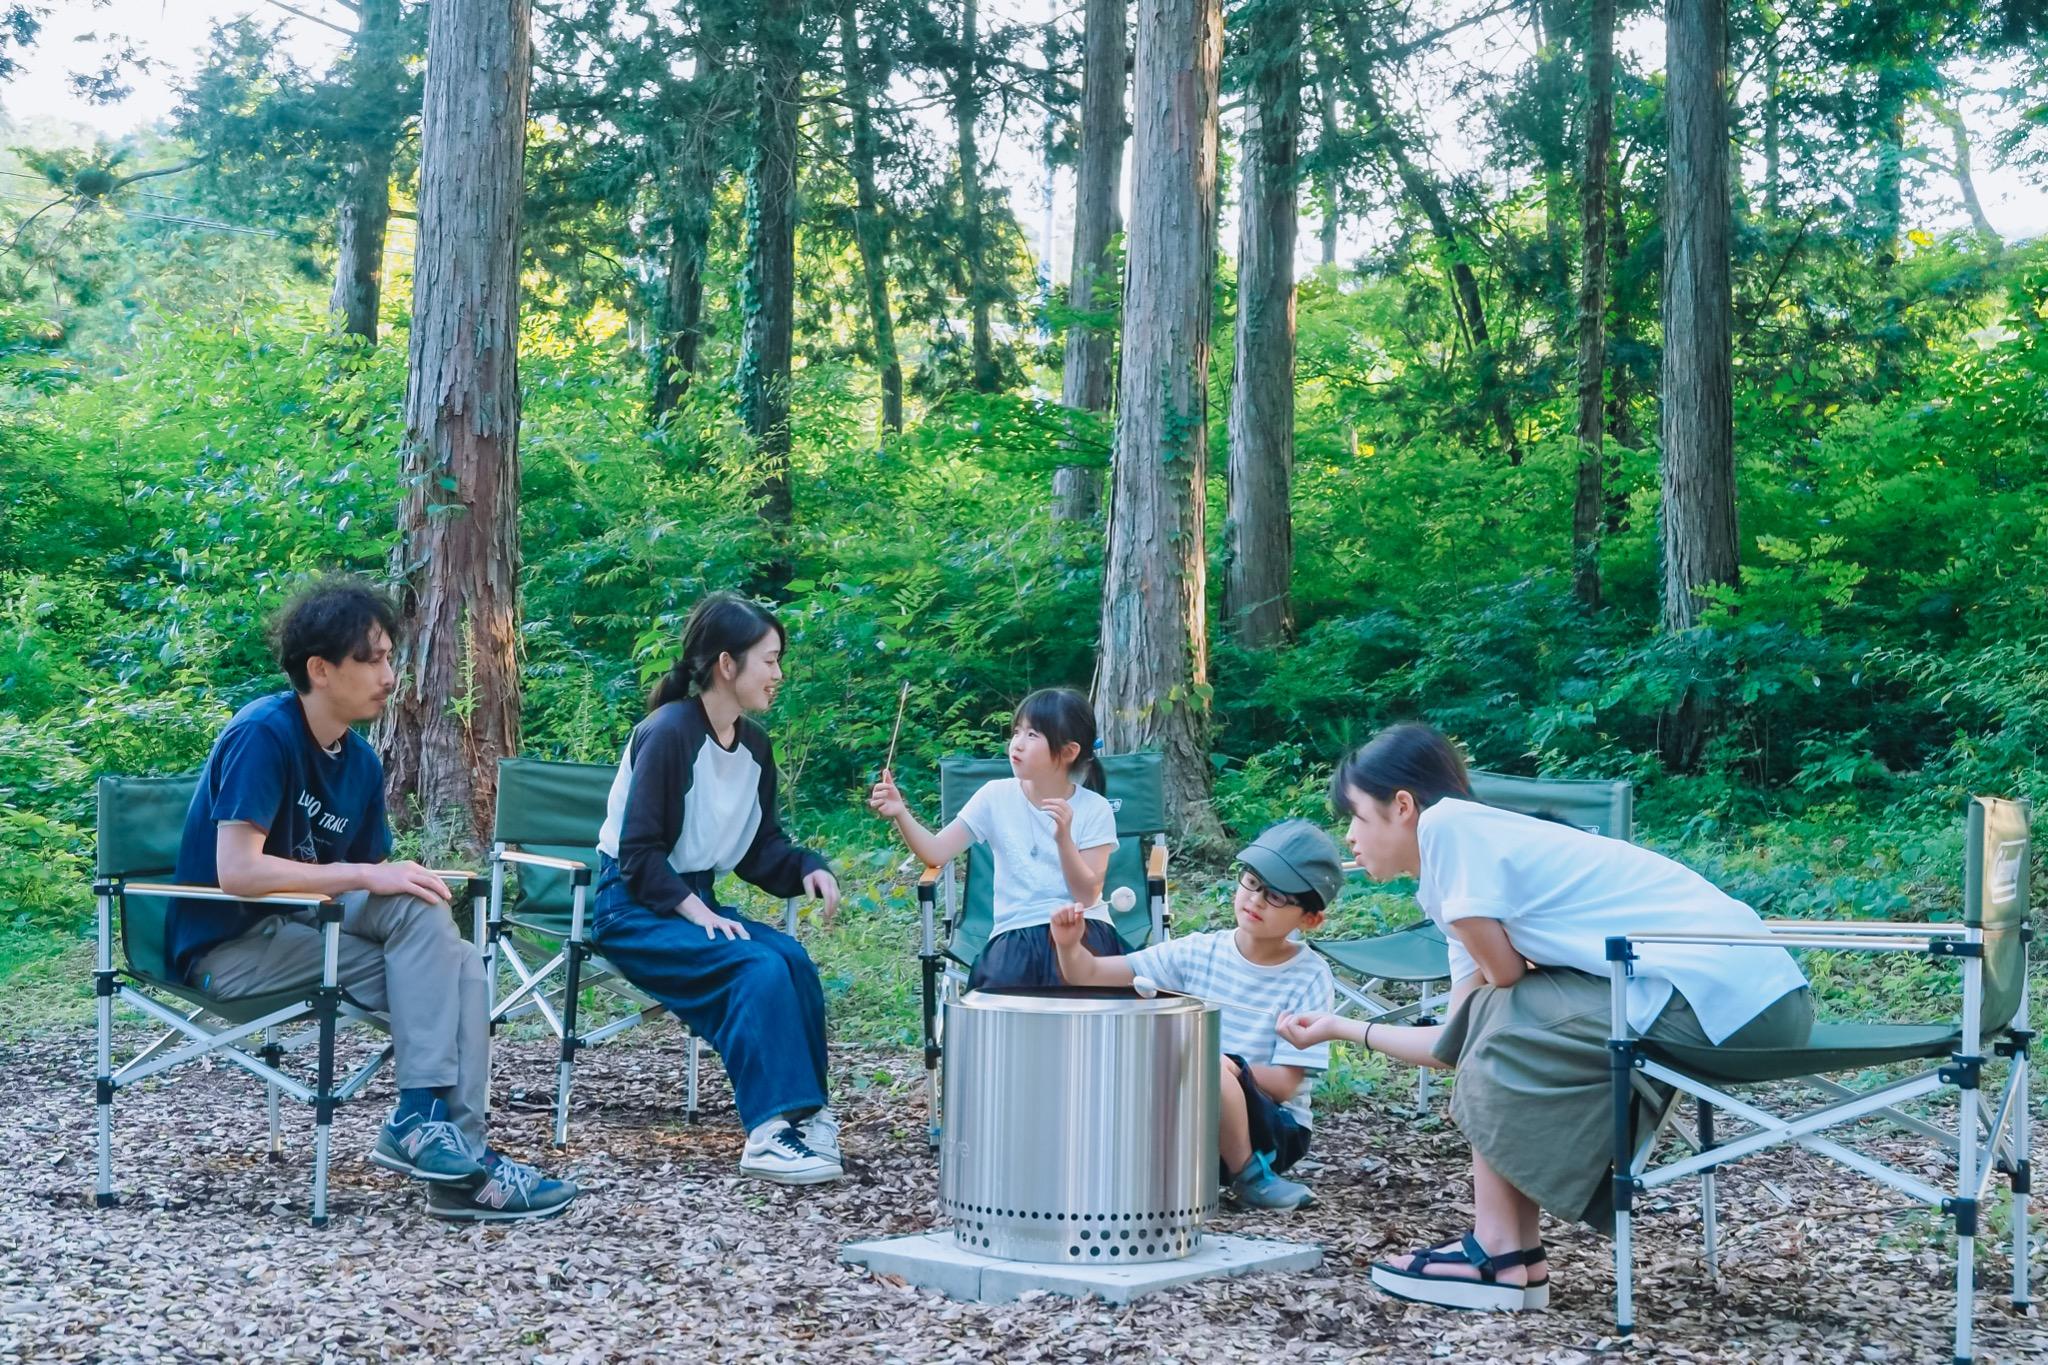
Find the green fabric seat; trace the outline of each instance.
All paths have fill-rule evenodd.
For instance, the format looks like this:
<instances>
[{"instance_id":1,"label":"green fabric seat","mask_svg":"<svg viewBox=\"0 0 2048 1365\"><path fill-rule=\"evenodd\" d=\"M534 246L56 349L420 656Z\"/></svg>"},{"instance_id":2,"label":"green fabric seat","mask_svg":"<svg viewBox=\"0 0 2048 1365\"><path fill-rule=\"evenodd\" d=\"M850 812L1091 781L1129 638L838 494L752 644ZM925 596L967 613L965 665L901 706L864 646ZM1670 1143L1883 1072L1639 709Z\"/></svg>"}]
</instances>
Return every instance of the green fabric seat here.
<instances>
[{"instance_id":1,"label":"green fabric seat","mask_svg":"<svg viewBox=\"0 0 2048 1365\"><path fill-rule=\"evenodd\" d=\"M98 783L99 835L96 855L98 876L119 883L172 881L185 818L201 774L188 773L161 777L102 777ZM128 976L157 992L171 995L231 1023L243 1023L309 998L320 983L318 971L309 974L305 981L262 994L225 1000L192 987L175 974L169 960L167 939L170 899L161 896L139 895L120 897L120 942Z\"/></svg>"},{"instance_id":2,"label":"green fabric seat","mask_svg":"<svg viewBox=\"0 0 2048 1365\"><path fill-rule=\"evenodd\" d=\"M1414 983L1441 980L1448 974L1447 941L1439 928L1428 919L1382 936L1356 940L1317 940L1310 943L1328 961L1359 979Z\"/></svg>"},{"instance_id":3,"label":"green fabric seat","mask_svg":"<svg viewBox=\"0 0 2048 1365\"><path fill-rule=\"evenodd\" d=\"M616 765L509 759L500 762L494 840L528 853L580 862L595 872L598 860L596 844L606 815L610 789L617 772ZM506 869L510 886L501 912L506 923L534 937L553 940L567 939L571 929L574 884L566 870L510 863Z\"/></svg>"},{"instance_id":4,"label":"green fabric seat","mask_svg":"<svg viewBox=\"0 0 2048 1365\"><path fill-rule=\"evenodd\" d=\"M1807 1045L1782 1049L1678 1046L1647 1042L1640 1045L1644 1054L1705 1079L1731 1084L1767 1082L1828 1073L1860 1070L1899 1062L1945 1058L1960 1045L1960 1032L1953 1025L1853 1023L1816 1023Z\"/></svg>"},{"instance_id":5,"label":"green fabric seat","mask_svg":"<svg viewBox=\"0 0 2048 1365\"><path fill-rule=\"evenodd\" d=\"M1152 913L1146 875L1147 846L1151 838L1165 832L1165 792L1163 756L1157 753L1139 753L1102 758L1105 793L1114 810L1119 841L1110 858L1105 877L1104 898L1127 887L1135 897L1129 910L1111 913L1119 938L1129 950L1144 946L1152 932ZM962 899L946 954L970 969L986 946L994 924L992 856L986 844L976 843L968 849ZM940 763L941 828L955 820L969 798L987 782L1012 776L1008 760L948 756Z\"/></svg>"}]
</instances>

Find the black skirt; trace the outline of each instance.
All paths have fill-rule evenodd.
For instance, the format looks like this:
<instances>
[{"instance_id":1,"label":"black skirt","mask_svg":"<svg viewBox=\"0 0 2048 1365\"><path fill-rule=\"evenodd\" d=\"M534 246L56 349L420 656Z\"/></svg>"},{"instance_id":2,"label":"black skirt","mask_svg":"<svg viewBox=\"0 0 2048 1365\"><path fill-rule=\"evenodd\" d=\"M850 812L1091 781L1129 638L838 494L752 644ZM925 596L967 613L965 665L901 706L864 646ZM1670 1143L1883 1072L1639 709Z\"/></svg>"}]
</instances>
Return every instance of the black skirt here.
<instances>
[{"instance_id":1,"label":"black skirt","mask_svg":"<svg viewBox=\"0 0 2048 1365\"><path fill-rule=\"evenodd\" d=\"M1063 985L1056 949L1052 942L1049 925L1037 925L1006 931L991 939L969 973L968 990L990 988L1049 988ZM1090 919L1085 924L1083 945L1096 956L1121 956L1126 952L1111 923Z\"/></svg>"}]
</instances>

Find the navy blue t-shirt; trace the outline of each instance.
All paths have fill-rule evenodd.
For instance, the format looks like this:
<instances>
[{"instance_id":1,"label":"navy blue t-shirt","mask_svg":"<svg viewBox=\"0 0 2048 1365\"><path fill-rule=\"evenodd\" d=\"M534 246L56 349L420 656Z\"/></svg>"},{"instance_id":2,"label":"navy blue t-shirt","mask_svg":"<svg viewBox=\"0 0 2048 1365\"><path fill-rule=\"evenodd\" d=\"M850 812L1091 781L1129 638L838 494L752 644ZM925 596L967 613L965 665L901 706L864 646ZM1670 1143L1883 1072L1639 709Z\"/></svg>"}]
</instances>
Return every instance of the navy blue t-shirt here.
<instances>
[{"instance_id":1,"label":"navy blue t-shirt","mask_svg":"<svg viewBox=\"0 0 2048 1365\"><path fill-rule=\"evenodd\" d=\"M383 861L392 843L386 818L381 764L371 746L353 730L345 733L336 754L322 750L311 731L296 693L285 691L252 702L235 715L215 743L189 807L174 880L195 885L217 885L217 825L244 821L265 831L264 854L315 864ZM184 899L171 903L166 942L173 967L183 976L205 951L246 931L276 909L244 903Z\"/></svg>"}]
</instances>

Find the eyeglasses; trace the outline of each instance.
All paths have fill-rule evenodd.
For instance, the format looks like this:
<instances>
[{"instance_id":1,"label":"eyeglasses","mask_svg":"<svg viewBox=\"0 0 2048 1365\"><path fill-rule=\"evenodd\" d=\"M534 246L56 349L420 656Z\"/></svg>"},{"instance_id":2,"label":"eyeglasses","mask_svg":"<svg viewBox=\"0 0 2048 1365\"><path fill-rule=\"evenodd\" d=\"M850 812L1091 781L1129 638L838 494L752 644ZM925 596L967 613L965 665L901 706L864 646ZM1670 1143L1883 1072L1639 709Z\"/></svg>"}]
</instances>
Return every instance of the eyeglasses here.
<instances>
[{"instance_id":1,"label":"eyeglasses","mask_svg":"<svg viewBox=\"0 0 2048 1365\"><path fill-rule=\"evenodd\" d=\"M1271 908L1296 907L1299 903L1294 896L1276 891L1268 887L1253 874L1248 872L1241 875L1238 887L1248 893L1261 896L1265 905Z\"/></svg>"}]
</instances>

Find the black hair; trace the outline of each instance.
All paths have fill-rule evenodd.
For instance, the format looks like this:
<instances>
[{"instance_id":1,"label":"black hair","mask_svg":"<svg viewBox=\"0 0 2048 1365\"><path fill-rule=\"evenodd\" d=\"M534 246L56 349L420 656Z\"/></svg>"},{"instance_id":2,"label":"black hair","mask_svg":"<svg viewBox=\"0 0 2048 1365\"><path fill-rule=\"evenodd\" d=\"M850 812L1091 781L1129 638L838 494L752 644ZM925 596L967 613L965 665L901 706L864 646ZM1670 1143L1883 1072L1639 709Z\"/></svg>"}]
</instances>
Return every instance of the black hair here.
<instances>
[{"instance_id":1,"label":"black hair","mask_svg":"<svg viewBox=\"0 0 2048 1365\"><path fill-rule=\"evenodd\" d=\"M1044 737L1050 750L1056 754L1069 743L1078 744L1079 754L1068 770L1071 780L1100 794L1105 791L1102 767L1096 757L1097 729L1092 707L1081 693L1069 688L1045 688L1027 695L1018 705L1013 716L1012 730L1027 724Z\"/></svg>"},{"instance_id":2,"label":"black hair","mask_svg":"<svg viewBox=\"0 0 2048 1365\"><path fill-rule=\"evenodd\" d=\"M316 582L295 594L271 621L270 636L275 656L298 694L307 694L312 689L307 664L314 656L336 665L346 658L367 662L371 656L371 633L377 627L395 644L398 632L397 613L390 600L357 578L337 577Z\"/></svg>"},{"instance_id":3,"label":"black hair","mask_svg":"<svg viewBox=\"0 0 2048 1365\"><path fill-rule=\"evenodd\" d=\"M1455 746L1436 730L1424 724L1412 723L1388 727L1338 765L1331 782L1330 800L1340 820L1353 816L1349 795L1354 789L1380 801L1390 800L1397 791L1408 790L1422 810L1447 797L1471 799L1473 795L1464 759Z\"/></svg>"},{"instance_id":4,"label":"black hair","mask_svg":"<svg viewBox=\"0 0 2048 1365\"><path fill-rule=\"evenodd\" d=\"M738 661L772 631L786 650L787 633L777 618L764 607L735 593L719 591L702 598L689 613L684 626L681 655L652 687L648 700L649 713L670 702L685 699L709 688L719 657L729 654Z\"/></svg>"}]
</instances>

